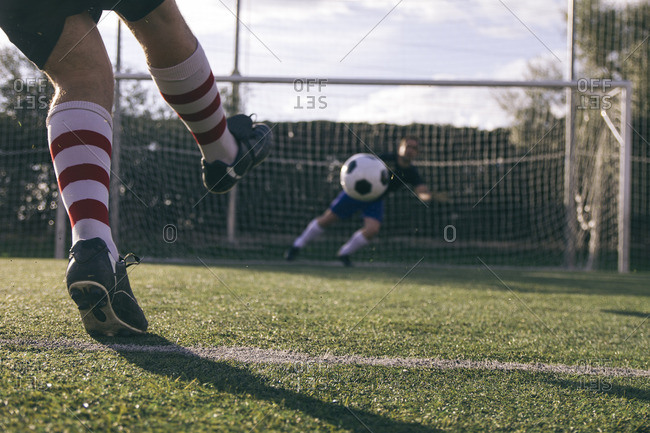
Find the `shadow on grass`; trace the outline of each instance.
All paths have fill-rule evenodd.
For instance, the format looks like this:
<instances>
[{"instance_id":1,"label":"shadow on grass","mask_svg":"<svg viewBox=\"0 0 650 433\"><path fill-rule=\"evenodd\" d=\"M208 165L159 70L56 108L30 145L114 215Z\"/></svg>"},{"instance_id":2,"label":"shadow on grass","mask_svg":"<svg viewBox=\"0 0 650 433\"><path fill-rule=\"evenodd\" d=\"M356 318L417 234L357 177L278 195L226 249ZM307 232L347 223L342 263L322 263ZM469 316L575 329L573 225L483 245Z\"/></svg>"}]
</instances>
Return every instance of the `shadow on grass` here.
<instances>
[{"instance_id":1,"label":"shadow on grass","mask_svg":"<svg viewBox=\"0 0 650 433\"><path fill-rule=\"evenodd\" d=\"M194 381L211 384L220 391L238 395L249 395L258 400L271 402L291 410L299 411L313 418L321 419L334 426L354 432L391 432L436 433L440 430L418 424L395 420L363 410L354 409L338 404L325 402L298 392L269 385L269 380L254 374L244 366L233 366L226 362L214 361L200 357L156 334L148 334L137 343L155 346L166 346L176 348L178 352L166 353L129 350L124 346L135 343L133 339L95 337L96 341L109 347L117 352L128 361L142 369L157 375L166 376L174 380L180 378L188 383Z\"/></svg>"},{"instance_id":2,"label":"shadow on grass","mask_svg":"<svg viewBox=\"0 0 650 433\"><path fill-rule=\"evenodd\" d=\"M389 283L394 283L406 276L405 281L434 287L447 286L480 291L488 290L511 291L523 293L558 294L649 296L650 273L630 274L620 274L613 272L587 272L555 270L526 270L506 269L483 265L477 258L475 267L457 268L432 268L425 265L417 266L417 259L411 263L381 267L362 266L350 268L344 268L340 266L318 266L299 263L279 264L224 265L217 262L209 262L208 266L286 274L293 276L306 276L310 278L322 278L330 280L343 280L347 282L359 280L383 280ZM181 266L205 266L198 260L194 263L179 264Z\"/></svg>"},{"instance_id":3,"label":"shadow on grass","mask_svg":"<svg viewBox=\"0 0 650 433\"><path fill-rule=\"evenodd\" d=\"M558 386L572 390L593 392L604 396L611 397L624 398L630 400L636 400L650 402L650 390L642 388L631 386L618 385L613 383L613 378L594 376L592 377L585 377L578 380L574 380L553 378L549 378L546 382L552 385Z\"/></svg>"},{"instance_id":4,"label":"shadow on grass","mask_svg":"<svg viewBox=\"0 0 650 433\"><path fill-rule=\"evenodd\" d=\"M650 313L637 311L616 310L602 309L601 311L604 313L608 313L612 314L629 316L634 317L643 318L645 319L650 318Z\"/></svg>"}]
</instances>

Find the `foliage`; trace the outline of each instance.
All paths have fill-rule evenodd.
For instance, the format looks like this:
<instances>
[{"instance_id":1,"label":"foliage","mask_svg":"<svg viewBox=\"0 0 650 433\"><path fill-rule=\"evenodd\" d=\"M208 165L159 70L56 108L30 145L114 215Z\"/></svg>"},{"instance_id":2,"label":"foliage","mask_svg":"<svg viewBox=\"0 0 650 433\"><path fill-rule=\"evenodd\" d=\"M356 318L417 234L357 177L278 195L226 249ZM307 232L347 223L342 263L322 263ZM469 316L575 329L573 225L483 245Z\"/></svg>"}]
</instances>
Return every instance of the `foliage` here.
<instances>
[{"instance_id":1,"label":"foliage","mask_svg":"<svg viewBox=\"0 0 650 433\"><path fill-rule=\"evenodd\" d=\"M564 115L565 96L563 92L539 88L525 88L521 89L504 90L496 94L497 101L502 109L510 114L514 120L511 139L514 145L531 147L541 136L530 136L531 131L544 134L553 128ZM524 80L531 81L558 80L562 78L559 64L553 59L549 60L543 59L534 59L528 63L528 69L525 74Z\"/></svg>"},{"instance_id":2,"label":"foliage","mask_svg":"<svg viewBox=\"0 0 650 433\"><path fill-rule=\"evenodd\" d=\"M28 119L39 119L43 125L49 107L49 103L54 92L54 88L44 74L15 48L9 46L0 48L0 76L3 80L0 84L0 109L5 113L21 121Z\"/></svg>"}]
</instances>

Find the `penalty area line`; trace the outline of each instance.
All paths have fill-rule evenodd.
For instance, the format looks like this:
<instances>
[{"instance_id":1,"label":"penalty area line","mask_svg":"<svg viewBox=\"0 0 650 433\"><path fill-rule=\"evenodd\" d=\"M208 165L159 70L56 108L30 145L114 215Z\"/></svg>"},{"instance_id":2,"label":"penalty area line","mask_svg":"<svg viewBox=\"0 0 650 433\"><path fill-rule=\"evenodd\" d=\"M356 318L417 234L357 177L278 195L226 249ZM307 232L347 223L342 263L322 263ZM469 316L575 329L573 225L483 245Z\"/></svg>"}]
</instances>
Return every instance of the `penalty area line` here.
<instances>
[{"instance_id":1,"label":"penalty area line","mask_svg":"<svg viewBox=\"0 0 650 433\"><path fill-rule=\"evenodd\" d=\"M510 371L522 371L540 373L553 373L575 375L587 375L609 377L650 377L650 370L616 367L596 366L585 364L580 365L504 362L493 360L478 361L457 359L398 357L367 357L356 355L313 355L292 351L233 346L201 347L185 347L177 345L107 344L92 343L66 339L0 339L0 348L35 348L47 350L67 350L71 349L80 351L150 353L202 358L213 361L235 361L248 364L301 364L377 366L388 367L443 370L460 369L475 370Z\"/></svg>"}]
</instances>

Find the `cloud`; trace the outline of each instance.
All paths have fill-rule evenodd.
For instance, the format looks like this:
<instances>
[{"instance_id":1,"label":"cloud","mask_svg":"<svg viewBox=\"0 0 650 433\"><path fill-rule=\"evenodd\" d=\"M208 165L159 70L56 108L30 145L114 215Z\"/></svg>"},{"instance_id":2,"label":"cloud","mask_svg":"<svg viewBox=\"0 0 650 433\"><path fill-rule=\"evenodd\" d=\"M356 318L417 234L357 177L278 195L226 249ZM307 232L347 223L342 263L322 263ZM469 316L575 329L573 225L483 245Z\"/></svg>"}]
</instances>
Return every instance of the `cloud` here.
<instances>
[{"instance_id":1,"label":"cloud","mask_svg":"<svg viewBox=\"0 0 650 433\"><path fill-rule=\"evenodd\" d=\"M509 120L507 114L502 111L494 98L492 90L485 88L398 86L374 92L341 110L336 119L340 121L349 122L393 123L402 124L418 123L433 124L451 124L457 126L469 126L490 129L506 125Z\"/></svg>"},{"instance_id":2,"label":"cloud","mask_svg":"<svg viewBox=\"0 0 650 433\"><path fill-rule=\"evenodd\" d=\"M184 16L195 33L206 34L220 34L231 37L234 36L236 5L233 0L215 1L203 1L178 1L178 6Z\"/></svg>"},{"instance_id":3,"label":"cloud","mask_svg":"<svg viewBox=\"0 0 650 433\"><path fill-rule=\"evenodd\" d=\"M497 80L526 80L530 70L530 66L531 62L537 64L548 63L554 61L554 57L549 54L543 56L531 59L524 58L520 58L496 67L492 74L492 77Z\"/></svg>"}]
</instances>

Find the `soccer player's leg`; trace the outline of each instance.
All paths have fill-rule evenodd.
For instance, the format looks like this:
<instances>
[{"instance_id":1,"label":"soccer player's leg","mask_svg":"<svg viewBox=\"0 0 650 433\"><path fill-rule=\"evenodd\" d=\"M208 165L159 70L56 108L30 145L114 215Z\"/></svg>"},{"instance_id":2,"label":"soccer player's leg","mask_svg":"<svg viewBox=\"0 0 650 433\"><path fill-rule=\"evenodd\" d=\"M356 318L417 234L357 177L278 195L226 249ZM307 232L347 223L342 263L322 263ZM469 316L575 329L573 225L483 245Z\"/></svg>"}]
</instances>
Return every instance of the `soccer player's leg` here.
<instances>
[{"instance_id":1,"label":"soccer player's leg","mask_svg":"<svg viewBox=\"0 0 650 433\"><path fill-rule=\"evenodd\" d=\"M66 17L60 36L43 68L54 84L56 91L47 121L49 146L61 195L72 225L73 245L66 274L66 283L70 295L79 308L84 326L89 333L105 335L125 335L143 333L147 328L147 321L131 290L126 272L126 262L119 255L112 237L108 216L108 207L112 134L111 108L113 95L113 83L112 68L95 23L87 12Z\"/></svg>"},{"instance_id":2,"label":"soccer player's leg","mask_svg":"<svg viewBox=\"0 0 650 433\"><path fill-rule=\"evenodd\" d=\"M336 257L347 267L353 266L350 256L357 251L369 244L372 239L377 236L380 230L383 217L383 200L377 200L366 205L362 212L363 219L364 223L362 228L356 231L351 237L339 250Z\"/></svg>"},{"instance_id":3,"label":"soccer player's leg","mask_svg":"<svg viewBox=\"0 0 650 433\"><path fill-rule=\"evenodd\" d=\"M202 154L203 184L212 193L226 193L250 170L261 163L268 155L273 143L271 129L265 124L254 124L249 116L239 114L227 119L210 65L200 44L186 23L173 0L166 0L141 19L132 21L129 16L124 16L126 23L145 50L150 72L164 99L175 110L195 139Z\"/></svg>"},{"instance_id":4,"label":"soccer player's leg","mask_svg":"<svg viewBox=\"0 0 650 433\"><path fill-rule=\"evenodd\" d=\"M326 229L340 220L340 217L333 212L328 208L322 215L311 220L300 236L297 237L287 251L286 251L284 256L287 261L294 261L301 249L303 248L311 241L319 237L324 233Z\"/></svg>"},{"instance_id":5,"label":"soccer player's leg","mask_svg":"<svg viewBox=\"0 0 650 433\"><path fill-rule=\"evenodd\" d=\"M301 250L310 242L323 234L327 228L335 224L340 220L348 218L358 211L360 202L351 198L342 190L331 203L328 209L320 216L313 219L296 239L285 253L284 256L287 261L293 261Z\"/></svg>"}]
</instances>

